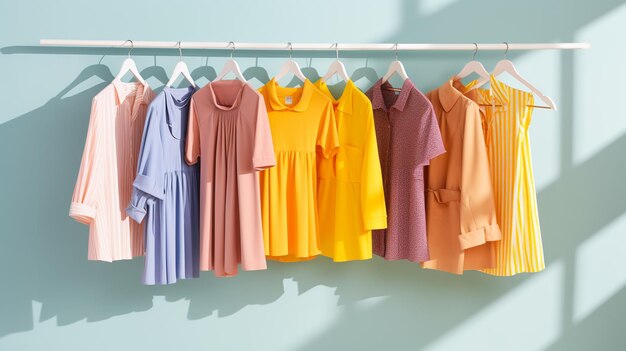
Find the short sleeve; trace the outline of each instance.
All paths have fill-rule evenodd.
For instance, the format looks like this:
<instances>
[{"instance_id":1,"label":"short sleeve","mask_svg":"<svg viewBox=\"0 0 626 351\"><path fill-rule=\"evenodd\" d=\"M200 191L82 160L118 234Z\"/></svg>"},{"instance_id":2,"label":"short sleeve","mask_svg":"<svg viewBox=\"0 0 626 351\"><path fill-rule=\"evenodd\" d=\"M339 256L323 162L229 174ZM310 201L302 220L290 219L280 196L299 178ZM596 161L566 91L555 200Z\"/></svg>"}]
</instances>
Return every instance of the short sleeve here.
<instances>
[{"instance_id":1,"label":"short sleeve","mask_svg":"<svg viewBox=\"0 0 626 351\"><path fill-rule=\"evenodd\" d=\"M255 130L254 136L253 167L257 170L261 170L275 166L276 164L273 142L270 128L268 115L263 97L259 93L259 99L257 107Z\"/></svg>"},{"instance_id":2,"label":"short sleeve","mask_svg":"<svg viewBox=\"0 0 626 351\"><path fill-rule=\"evenodd\" d=\"M424 166L429 165L430 160L444 153L445 151L439 127L434 110L431 104L428 103L427 109L421 116L419 123L418 135L417 136L420 150L418 151L417 164Z\"/></svg>"},{"instance_id":3,"label":"short sleeve","mask_svg":"<svg viewBox=\"0 0 626 351\"><path fill-rule=\"evenodd\" d=\"M332 103L329 101L324 109L322 118L321 118L317 136L317 151L326 158L329 158L335 154L339 147L338 133Z\"/></svg>"},{"instance_id":4,"label":"short sleeve","mask_svg":"<svg viewBox=\"0 0 626 351\"><path fill-rule=\"evenodd\" d=\"M97 207L96 201L98 192L100 187L100 174L101 162L103 162L101 133L100 126L99 106L96 98L93 98L89 124L80 167L77 178L73 194L69 211L69 216L81 223L86 224L92 223L96 217Z\"/></svg>"},{"instance_id":5,"label":"short sleeve","mask_svg":"<svg viewBox=\"0 0 626 351\"><path fill-rule=\"evenodd\" d=\"M162 200L165 196L164 191L164 157L160 125L160 115L151 104L147 114L138 161L137 175L133 183L133 189L130 203L127 208L127 214L137 222L141 223L145 215L148 201L156 199Z\"/></svg>"},{"instance_id":6,"label":"short sleeve","mask_svg":"<svg viewBox=\"0 0 626 351\"><path fill-rule=\"evenodd\" d=\"M198 121L198 115L196 103L193 97L190 104L187 128L187 133L185 143L185 158L186 162L190 165L196 164L200 156L200 133Z\"/></svg>"}]
</instances>

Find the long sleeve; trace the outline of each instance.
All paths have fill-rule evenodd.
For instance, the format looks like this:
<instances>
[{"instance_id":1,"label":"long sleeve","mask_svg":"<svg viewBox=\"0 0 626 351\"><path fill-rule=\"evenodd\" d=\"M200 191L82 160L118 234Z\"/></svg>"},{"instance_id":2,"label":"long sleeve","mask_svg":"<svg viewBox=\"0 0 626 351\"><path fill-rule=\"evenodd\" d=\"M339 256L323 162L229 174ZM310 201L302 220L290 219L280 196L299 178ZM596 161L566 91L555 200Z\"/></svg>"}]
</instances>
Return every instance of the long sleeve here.
<instances>
[{"instance_id":1,"label":"long sleeve","mask_svg":"<svg viewBox=\"0 0 626 351\"><path fill-rule=\"evenodd\" d=\"M137 175L133 183L133 189L130 203L126 210L127 214L137 222L141 223L146 214L147 204L148 201L158 199L162 200L165 196L164 191L164 159L160 125L160 116L151 105L147 114L138 161Z\"/></svg>"},{"instance_id":2,"label":"long sleeve","mask_svg":"<svg viewBox=\"0 0 626 351\"><path fill-rule=\"evenodd\" d=\"M254 146L253 157L253 166L255 170L261 170L272 167L276 165L275 155L274 150L268 115L263 97L259 95L259 100L257 108Z\"/></svg>"},{"instance_id":3,"label":"long sleeve","mask_svg":"<svg viewBox=\"0 0 626 351\"><path fill-rule=\"evenodd\" d=\"M94 98L92 101L90 120L86 139L79 171L73 194L69 211L69 216L73 218L77 221L84 224L89 224L93 222L97 214L97 197L100 186L99 181L101 172L99 172L100 165L102 161L102 144L99 127L99 121L100 119L97 100Z\"/></svg>"},{"instance_id":4,"label":"long sleeve","mask_svg":"<svg viewBox=\"0 0 626 351\"><path fill-rule=\"evenodd\" d=\"M478 106L473 104L467 108L463 136L462 170L461 189L461 199L462 203L460 217L461 226L460 243L463 250L468 248L483 244L487 241L493 241L501 239L501 232L496 220L495 204L487 154L481 123L481 118Z\"/></svg>"},{"instance_id":5,"label":"long sleeve","mask_svg":"<svg viewBox=\"0 0 626 351\"><path fill-rule=\"evenodd\" d=\"M200 133L198 119L198 115L196 105L193 97L190 104L188 120L187 127L187 133L185 143L185 158L186 162L190 165L196 164L200 155Z\"/></svg>"},{"instance_id":6,"label":"long sleeve","mask_svg":"<svg viewBox=\"0 0 626 351\"><path fill-rule=\"evenodd\" d=\"M366 140L364 144L361 174L361 193L363 217L364 229L366 230L383 229L387 227L387 217L381 170L374 123L373 110L368 108L367 124L366 131Z\"/></svg>"},{"instance_id":7,"label":"long sleeve","mask_svg":"<svg viewBox=\"0 0 626 351\"><path fill-rule=\"evenodd\" d=\"M337 153L339 146L339 142L334 111L332 103L329 101L324 110L324 114L321 118L317 136L317 151L325 158L329 158Z\"/></svg>"}]
</instances>

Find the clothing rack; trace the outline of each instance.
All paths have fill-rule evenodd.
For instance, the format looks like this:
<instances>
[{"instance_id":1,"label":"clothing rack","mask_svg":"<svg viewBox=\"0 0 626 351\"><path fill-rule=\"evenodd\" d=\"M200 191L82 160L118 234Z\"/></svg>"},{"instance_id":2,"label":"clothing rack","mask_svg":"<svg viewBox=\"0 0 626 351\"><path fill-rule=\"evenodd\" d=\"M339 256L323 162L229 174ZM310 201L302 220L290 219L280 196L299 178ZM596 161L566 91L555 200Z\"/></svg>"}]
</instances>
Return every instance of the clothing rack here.
<instances>
[{"instance_id":1,"label":"clothing rack","mask_svg":"<svg viewBox=\"0 0 626 351\"><path fill-rule=\"evenodd\" d=\"M40 39L40 46L75 47L111 47L177 49L198 49L221 50L266 50L275 51L286 50L309 51L333 51L337 50L344 51L475 51L536 50L561 50L590 49L590 43L456 43L371 43L277 43L213 42L161 41L104 40L76 40L54 39Z\"/></svg>"}]
</instances>

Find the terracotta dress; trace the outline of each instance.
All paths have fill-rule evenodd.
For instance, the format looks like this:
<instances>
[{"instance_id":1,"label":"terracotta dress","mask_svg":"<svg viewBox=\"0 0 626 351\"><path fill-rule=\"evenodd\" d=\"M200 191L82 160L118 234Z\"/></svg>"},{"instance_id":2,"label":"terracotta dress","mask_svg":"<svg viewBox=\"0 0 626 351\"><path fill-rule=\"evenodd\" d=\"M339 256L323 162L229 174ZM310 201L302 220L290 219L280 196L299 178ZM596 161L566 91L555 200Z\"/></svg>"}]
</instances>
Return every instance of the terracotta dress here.
<instances>
[{"instance_id":1,"label":"terracotta dress","mask_svg":"<svg viewBox=\"0 0 626 351\"><path fill-rule=\"evenodd\" d=\"M237 80L211 82L194 94L191 104L186 143L186 161L191 165L201 160L200 191L200 270L214 270L217 276L231 276L238 273L238 263L243 270L266 269L261 222L260 195L258 171L275 166L275 161L268 119L263 98L254 88Z\"/></svg>"}]
</instances>

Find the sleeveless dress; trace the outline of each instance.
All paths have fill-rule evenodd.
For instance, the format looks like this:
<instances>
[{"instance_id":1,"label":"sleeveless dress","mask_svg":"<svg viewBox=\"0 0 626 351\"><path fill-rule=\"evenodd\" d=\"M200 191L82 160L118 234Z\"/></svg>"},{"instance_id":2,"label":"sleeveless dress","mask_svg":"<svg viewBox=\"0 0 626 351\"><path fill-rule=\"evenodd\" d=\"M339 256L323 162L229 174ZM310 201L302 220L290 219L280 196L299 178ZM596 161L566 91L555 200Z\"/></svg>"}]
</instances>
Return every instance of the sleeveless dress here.
<instances>
[{"instance_id":1,"label":"sleeveless dress","mask_svg":"<svg viewBox=\"0 0 626 351\"><path fill-rule=\"evenodd\" d=\"M498 276L509 276L525 272L537 272L543 270L545 266L540 229L534 179L531 160L531 152L528 128L530 126L534 102L534 97L531 93L508 86L492 76L490 80L491 90L479 89L467 93L468 97L476 100L484 109L483 127L496 205L496 216L502 232L502 240L496 243L496 263L494 268L481 270L485 273Z\"/></svg>"}]
</instances>

